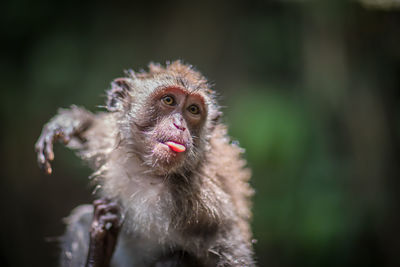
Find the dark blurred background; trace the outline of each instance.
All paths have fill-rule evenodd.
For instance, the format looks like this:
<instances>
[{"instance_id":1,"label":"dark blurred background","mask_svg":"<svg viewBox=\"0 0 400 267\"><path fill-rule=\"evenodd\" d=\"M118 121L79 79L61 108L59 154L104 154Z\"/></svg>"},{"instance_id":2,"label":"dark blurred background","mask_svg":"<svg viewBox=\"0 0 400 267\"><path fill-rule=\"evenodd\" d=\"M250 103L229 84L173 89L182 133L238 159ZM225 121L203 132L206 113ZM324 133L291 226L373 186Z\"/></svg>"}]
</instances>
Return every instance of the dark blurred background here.
<instances>
[{"instance_id":1,"label":"dark blurred background","mask_svg":"<svg viewBox=\"0 0 400 267\"><path fill-rule=\"evenodd\" d=\"M245 148L249 166L253 169L252 183L255 188L253 230L257 242L255 246L259 266L400 266L400 182L399 178L400 126L400 7L396 0L330 1L234 1L123 2L23 0L1 1L1 28L0 71L1 96L0 241L0 266L56 266L58 255L56 237L62 234L64 227L62 220L78 204L89 202L93 199L87 177L91 172L72 152L59 145L55 147L54 175L46 177L37 166L33 147L43 125L56 113L58 107L67 107L72 104L82 105L93 111L104 102L103 96L111 80L122 75L125 68L142 69L151 61L164 63L168 60L182 59L194 65L210 79L221 94L220 102L225 108L225 121L230 127L230 134Z\"/></svg>"}]
</instances>

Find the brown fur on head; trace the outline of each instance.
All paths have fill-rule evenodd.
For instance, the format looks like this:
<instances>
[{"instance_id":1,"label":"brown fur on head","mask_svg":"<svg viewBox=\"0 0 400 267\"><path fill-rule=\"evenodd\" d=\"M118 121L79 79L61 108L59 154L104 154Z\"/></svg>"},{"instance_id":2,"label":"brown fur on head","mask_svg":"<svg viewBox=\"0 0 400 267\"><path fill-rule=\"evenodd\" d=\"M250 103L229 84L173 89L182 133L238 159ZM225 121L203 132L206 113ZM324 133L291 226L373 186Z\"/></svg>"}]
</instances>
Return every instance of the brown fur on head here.
<instances>
[{"instance_id":1,"label":"brown fur on head","mask_svg":"<svg viewBox=\"0 0 400 267\"><path fill-rule=\"evenodd\" d=\"M128 71L128 77L115 79L108 93L107 107L109 111L115 112L119 120L119 124L121 143L130 146L135 154L154 172L160 175L175 173L183 173L187 170L192 170L199 162L207 149L208 140L220 115L213 91L202 74L192 68L192 66L183 64L179 61L175 61L163 67L158 64L150 64L148 72L136 73L132 71ZM187 151L181 152L176 152L166 145L169 140L184 146Z\"/></svg>"}]
</instances>

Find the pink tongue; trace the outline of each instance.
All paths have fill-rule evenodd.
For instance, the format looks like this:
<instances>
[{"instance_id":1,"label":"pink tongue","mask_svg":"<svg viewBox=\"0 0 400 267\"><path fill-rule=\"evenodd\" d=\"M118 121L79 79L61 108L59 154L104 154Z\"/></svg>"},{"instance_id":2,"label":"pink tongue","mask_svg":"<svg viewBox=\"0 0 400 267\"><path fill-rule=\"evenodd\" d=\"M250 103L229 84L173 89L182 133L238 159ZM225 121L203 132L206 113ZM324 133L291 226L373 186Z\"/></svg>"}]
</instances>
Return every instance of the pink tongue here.
<instances>
[{"instance_id":1,"label":"pink tongue","mask_svg":"<svg viewBox=\"0 0 400 267\"><path fill-rule=\"evenodd\" d=\"M169 148L176 152L183 152L187 149L186 148L184 145L171 141L167 141L169 142L164 143L169 146Z\"/></svg>"}]
</instances>

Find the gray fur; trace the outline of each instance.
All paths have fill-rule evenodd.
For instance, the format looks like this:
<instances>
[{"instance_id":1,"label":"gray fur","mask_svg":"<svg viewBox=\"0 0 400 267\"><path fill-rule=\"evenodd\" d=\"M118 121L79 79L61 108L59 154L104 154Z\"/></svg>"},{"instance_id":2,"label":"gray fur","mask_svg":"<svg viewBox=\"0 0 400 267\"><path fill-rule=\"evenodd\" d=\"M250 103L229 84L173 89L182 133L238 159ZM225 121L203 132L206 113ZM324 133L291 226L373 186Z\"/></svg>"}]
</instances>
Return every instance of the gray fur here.
<instances>
[{"instance_id":1,"label":"gray fur","mask_svg":"<svg viewBox=\"0 0 400 267\"><path fill-rule=\"evenodd\" d=\"M152 266L158 259L175 251L183 251L195 257L202 266L254 266L249 222L251 218L250 201L253 192L248 183L250 172L241 156L243 150L230 142L226 127L219 120L221 113L215 99L215 93L211 90L205 78L190 66L178 62L174 62L165 68L158 65L150 65L150 71L137 74L131 71L127 78L116 79L107 94L108 112L91 114L83 109L74 108L74 112L61 111L53 120L57 121L75 121L76 125L91 125L73 137L68 146L77 150L80 157L91 164L94 171L94 183L98 185L100 195L112 198L121 203L125 220L112 263L116 266ZM192 139L184 160L162 166L152 153L153 144L149 140L160 133L157 127L163 123L152 103L152 95L166 87L175 87L184 88L187 92L201 95L207 108L207 116L198 128L192 128ZM62 254L63 266L81 266L89 242L81 236L87 236L90 208L85 206L76 209L69 218ZM81 118L76 112L84 114Z\"/></svg>"}]
</instances>

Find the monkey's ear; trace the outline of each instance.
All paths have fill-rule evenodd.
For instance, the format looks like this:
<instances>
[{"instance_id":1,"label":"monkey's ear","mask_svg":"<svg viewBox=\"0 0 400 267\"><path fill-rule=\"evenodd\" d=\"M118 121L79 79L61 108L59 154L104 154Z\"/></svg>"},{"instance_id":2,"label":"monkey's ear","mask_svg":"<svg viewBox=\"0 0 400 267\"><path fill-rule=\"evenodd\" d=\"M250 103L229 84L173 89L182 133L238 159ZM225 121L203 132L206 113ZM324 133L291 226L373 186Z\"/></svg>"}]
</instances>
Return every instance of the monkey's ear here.
<instances>
[{"instance_id":1,"label":"monkey's ear","mask_svg":"<svg viewBox=\"0 0 400 267\"><path fill-rule=\"evenodd\" d=\"M129 103L128 99L130 96L129 92L130 90L130 86L129 79L127 78L117 78L111 83L111 87L112 88L107 91L107 97L106 106L108 110L112 112L124 110L122 109Z\"/></svg>"}]
</instances>

